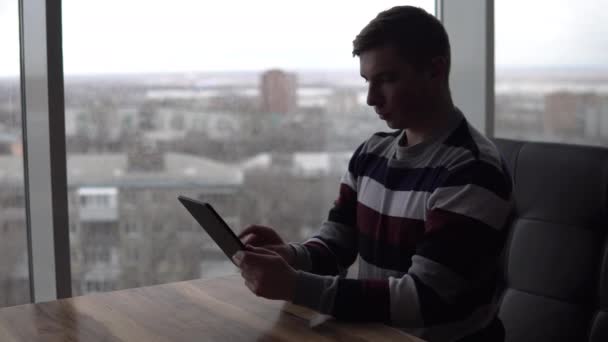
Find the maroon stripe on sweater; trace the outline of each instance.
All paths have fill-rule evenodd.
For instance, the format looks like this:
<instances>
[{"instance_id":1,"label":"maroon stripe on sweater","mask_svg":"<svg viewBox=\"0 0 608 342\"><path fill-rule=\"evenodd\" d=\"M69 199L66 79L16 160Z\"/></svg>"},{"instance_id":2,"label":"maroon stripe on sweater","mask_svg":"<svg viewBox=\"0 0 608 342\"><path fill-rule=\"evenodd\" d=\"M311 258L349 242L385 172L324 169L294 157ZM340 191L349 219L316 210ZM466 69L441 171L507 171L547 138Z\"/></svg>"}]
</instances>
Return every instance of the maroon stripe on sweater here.
<instances>
[{"instance_id":1,"label":"maroon stripe on sweater","mask_svg":"<svg viewBox=\"0 0 608 342\"><path fill-rule=\"evenodd\" d=\"M372 209L360 203L357 205L357 225L359 232L359 252L361 257L367 262L378 267L406 273L411 265L411 257L415 252L417 245L424 235L424 221L420 220L383 215Z\"/></svg>"},{"instance_id":2,"label":"maroon stripe on sweater","mask_svg":"<svg viewBox=\"0 0 608 342\"><path fill-rule=\"evenodd\" d=\"M422 220L384 215L358 202L357 209L357 227L360 233L372 240L382 243L400 247L409 250L414 250L418 241L422 238L425 228L425 222Z\"/></svg>"},{"instance_id":3,"label":"maroon stripe on sweater","mask_svg":"<svg viewBox=\"0 0 608 342\"><path fill-rule=\"evenodd\" d=\"M349 186L341 182L339 190L339 196L334 203L336 206L343 207L355 207L357 200L357 192L355 191Z\"/></svg>"},{"instance_id":4,"label":"maroon stripe on sweater","mask_svg":"<svg viewBox=\"0 0 608 342\"><path fill-rule=\"evenodd\" d=\"M341 182L339 196L334 203L334 207L330 211L328 217L329 221L341 224L352 227L355 227L356 213L357 193L347 185Z\"/></svg>"}]
</instances>

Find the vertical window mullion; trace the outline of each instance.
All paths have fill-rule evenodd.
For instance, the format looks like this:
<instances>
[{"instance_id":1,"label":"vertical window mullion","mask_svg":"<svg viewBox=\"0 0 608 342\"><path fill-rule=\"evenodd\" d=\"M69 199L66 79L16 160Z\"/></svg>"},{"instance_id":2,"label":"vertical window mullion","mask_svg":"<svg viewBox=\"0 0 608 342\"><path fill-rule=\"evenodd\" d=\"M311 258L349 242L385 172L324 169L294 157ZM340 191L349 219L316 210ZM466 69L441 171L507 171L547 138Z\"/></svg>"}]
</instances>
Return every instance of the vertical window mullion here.
<instances>
[{"instance_id":1,"label":"vertical window mullion","mask_svg":"<svg viewBox=\"0 0 608 342\"><path fill-rule=\"evenodd\" d=\"M61 0L21 0L20 7L21 64L24 146L24 166L28 239L29 264L32 301L38 302L71 296L71 285L69 246L69 232L67 202L66 154L65 145L63 78L61 35Z\"/></svg>"},{"instance_id":2,"label":"vertical window mullion","mask_svg":"<svg viewBox=\"0 0 608 342\"><path fill-rule=\"evenodd\" d=\"M452 1L438 0L436 4L439 16L445 27L450 38L452 50L452 58L450 82L454 102L465 114L469 120L476 128L490 137L494 135L494 0L466 0Z\"/></svg>"}]
</instances>

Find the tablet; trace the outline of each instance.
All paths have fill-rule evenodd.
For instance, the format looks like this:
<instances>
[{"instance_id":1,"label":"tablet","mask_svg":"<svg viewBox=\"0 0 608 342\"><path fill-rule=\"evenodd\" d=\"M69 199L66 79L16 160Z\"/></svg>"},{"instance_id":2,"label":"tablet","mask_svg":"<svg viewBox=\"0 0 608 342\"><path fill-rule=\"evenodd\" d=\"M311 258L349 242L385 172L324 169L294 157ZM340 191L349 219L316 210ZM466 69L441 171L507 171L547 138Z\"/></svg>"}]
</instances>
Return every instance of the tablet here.
<instances>
[{"instance_id":1,"label":"tablet","mask_svg":"<svg viewBox=\"0 0 608 342\"><path fill-rule=\"evenodd\" d=\"M238 251L245 250L245 246L231 229L209 203L203 202L183 196L178 196L178 199L196 220L199 224L209 235L227 256L232 262L232 256Z\"/></svg>"}]
</instances>

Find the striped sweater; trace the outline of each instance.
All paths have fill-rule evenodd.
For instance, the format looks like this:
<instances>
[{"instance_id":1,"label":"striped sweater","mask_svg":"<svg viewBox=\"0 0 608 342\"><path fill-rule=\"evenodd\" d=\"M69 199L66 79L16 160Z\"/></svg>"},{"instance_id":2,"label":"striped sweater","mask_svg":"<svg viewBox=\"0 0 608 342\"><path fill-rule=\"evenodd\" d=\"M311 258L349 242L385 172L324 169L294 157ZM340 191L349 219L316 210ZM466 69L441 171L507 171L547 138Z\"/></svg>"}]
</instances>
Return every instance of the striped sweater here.
<instances>
[{"instance_id":1,"label":"striped sweater","mask_svg":"<svg viewBox=\"0 0 608 342\"><path fill-rule=\"evenodd\" d=\"M512 181L496 147L469 124L460 111L456 111L447 129L416 145L405 147L398 144L405 131L376 133L356 150L341 181L339 195L317 235L302 243L292 243L298 276L294 303L306 306L339 319L384 322L431 341L451 341L481 329L496 316L497 265L504 241L503 229L512 206ZM358 279L347 279L341 276L359 257Z\"/></svg>"}]
</instances>

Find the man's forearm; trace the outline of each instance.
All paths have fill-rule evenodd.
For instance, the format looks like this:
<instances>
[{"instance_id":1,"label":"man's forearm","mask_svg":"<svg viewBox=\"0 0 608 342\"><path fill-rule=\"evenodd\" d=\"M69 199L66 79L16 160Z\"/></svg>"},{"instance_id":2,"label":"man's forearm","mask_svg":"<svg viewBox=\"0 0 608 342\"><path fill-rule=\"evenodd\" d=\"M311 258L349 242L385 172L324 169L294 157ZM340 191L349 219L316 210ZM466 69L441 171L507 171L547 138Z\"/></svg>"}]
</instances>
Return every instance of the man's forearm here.
<instances>
[{"instance_id":1,"label":"man's forearm","mask_svg":"<svg viewBox=\"0 0 608 342\"><path fill-rule=\"evenodd\" d=\"M310 272L312 267L310 255L307 249L302 244L298 243L289 243L290 250L291 256L289 262L292 267L297 270L301 270L303 271Z\"/></svg>"},{"instance_id":2,"label":"man's forearm","mask_svg":"<svg viewBox=\"0 0 608 342\"><path fill-rule=\"evenodd\" d=\"M340 278L339 276L323 276L301 271L297 271L295 291L293 303L299 305L305 306L322 313L331 315L339 319L361 321L373 321L386 322L390 321L390 300L388 279L384 280L360 280Z\"/></svg>"}]
</instances>

